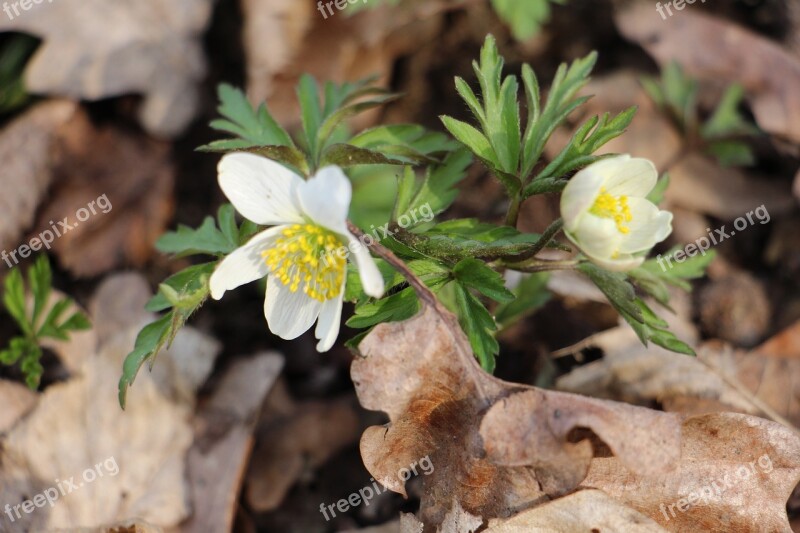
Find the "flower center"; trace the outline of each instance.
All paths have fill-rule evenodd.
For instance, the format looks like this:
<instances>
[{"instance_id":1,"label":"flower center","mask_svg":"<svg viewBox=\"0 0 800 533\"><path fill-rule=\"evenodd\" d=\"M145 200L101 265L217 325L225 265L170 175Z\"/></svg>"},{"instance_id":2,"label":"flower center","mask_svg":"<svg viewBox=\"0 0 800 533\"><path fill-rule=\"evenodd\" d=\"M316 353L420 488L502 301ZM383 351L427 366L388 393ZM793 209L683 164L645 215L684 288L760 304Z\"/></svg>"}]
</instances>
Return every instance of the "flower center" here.
<instances>
[{"instance_id":1,"label":"flower center","mask_svg":"<svg viewBox=\"0 0 800 533\"><path fill-rule=\"evenodd\" d=\"M621 233L626 234L630 232L630 228L626 224L632 221L632 214L628 205L628 196L613 196L607 192L604 187L600 189L600 193L589 211L591 213L599 217L613 219L617 228Z\"/></svg>"},{"instance_id":2,"label":"flower center","mask_svg":"<svg viewBox=\"0 0 800 533\"><path fill-rule=\"evenodd\" d=\"M295 224L285 228L272 247L261 252L265 262L275 276L293 293L301 289L306 295L321 302L335 298L340 294L346 268L346 257L338 252L345 245L337 234L314 224Z\"/></svg>"}]
</instances>

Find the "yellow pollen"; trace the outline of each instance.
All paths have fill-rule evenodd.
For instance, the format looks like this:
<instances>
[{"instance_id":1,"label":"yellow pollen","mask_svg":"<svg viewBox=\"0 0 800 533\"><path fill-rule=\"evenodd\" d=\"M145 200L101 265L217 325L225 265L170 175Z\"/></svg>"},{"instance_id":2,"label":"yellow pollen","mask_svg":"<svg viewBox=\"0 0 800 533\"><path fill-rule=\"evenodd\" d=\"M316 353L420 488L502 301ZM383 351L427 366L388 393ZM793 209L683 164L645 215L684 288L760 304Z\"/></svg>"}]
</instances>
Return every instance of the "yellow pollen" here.
<instances>
[{"instance_id":1,"label":"yellow pollen","mask_svg":"<svg viewBox=\"0 0 800 533\"><path fill-rule=\"evenodd\" d=\"M626 225L633 219L628 203L628 196L613 196L607 192L604 187L600 189L600 193L589 211L596 216L603 218L610 218L614 220L617 228L621 233L626 234L630 232L630 228Z\"/></svg>"},{"instance_id":2,"label":"yellow pollen","mask_svg":"<svg viewBox=\"0 0 800 533\"><path fill-rule=\"evenodd\" d=\"M345 245L338 235L314 224L295 224L284 229L272 247L261 252L262 257L274 276L292 292L302 291L311 298L324 302L339 296L346 269L346 258L337 253Z\"/></svg>"}]
</instances>

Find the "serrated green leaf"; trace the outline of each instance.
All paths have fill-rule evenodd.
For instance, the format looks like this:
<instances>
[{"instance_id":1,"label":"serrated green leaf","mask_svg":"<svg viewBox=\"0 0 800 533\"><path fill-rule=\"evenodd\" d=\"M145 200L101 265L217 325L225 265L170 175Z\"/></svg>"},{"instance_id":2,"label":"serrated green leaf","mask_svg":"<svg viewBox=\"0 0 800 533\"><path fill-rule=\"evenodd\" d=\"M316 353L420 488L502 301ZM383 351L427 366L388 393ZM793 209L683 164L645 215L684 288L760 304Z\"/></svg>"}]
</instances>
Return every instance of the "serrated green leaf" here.
<instances>
[{"instance_id":1,"label":"serrated green leaf","mask_svg":"<svg viewBox=\"0 0 800 533\"><path fill-rule=\"evenodd\" d=\"M459 322L469 340L474 353L484 370L489 373L493 373L496 365L495 357L499 352L499 345L493 335L496 330L495 321L480 301L471 294L468 289L459 283L455 283L455 296Z\"/></svg>"},{"instance_id":2,"label":"serrated green leaf","mask_svg":"<svg viewBox=\"0 0 800 533\"><path fill-rule=\"evenodd\" d=\"M91 323L88 318L84 313L77 311L70 316L65 322L60 325L60 329L64 331L82 330L91 329Z\"/></svg>"},{"instance_id":3,"label":"serrated green leaf","mask_svg":"<svg viewBox=\"0 0 800 533\"><path fill-rule=\"evenodd\" d=\"M309 174L309 163L305 154L293 146L273 145L255 145L248 143L242 143L238 141L224 140L222 141L215 141L204 146L198 148L197 151L206 152L240 152L256 154L283 164L287 166L291 169L303 175Z\"/></svg>"},{"instance_id":4,"label":"serrated green leaf","mask_svg":"<svg viewBox=\"0 0 800 533\"><path fill-rule=\"evenodd\" d=\"M187 301L188 305L196 305L197 298L204 298L208 293L208 280L217 265L216 261L189 267L167 278L161 285L171 288L178 297ZM165 291L160 290L146 303L145 310L152 312L160 312L178 304L167 298Z\"/></svg>"},{"instance_id":5,"label":"serrated green leaf","mask_svg":"<svg viewBox=\"0 0 800 533\"><path fill-rule=\"evenodd\" d=\"M550 90L546 103L541 109L541 113L530 114L523 141L523 151L521 171L521 175L524 179L530 174L543 153L545 145L553 132L567 117L573 110L586 101L588 97L581 97L575 98L575 94L588 82L590 73L597 61L597 53L593 52L584 58L575 60L571 65L561 64L558 69ZM523 69L523 81L529 102L539 96L538 83L531 69ZM534 107L538 110L541 106L535 103Z\"/></svg>"},{"instance_id":6,"label":"serrated green leaf","mask_svg":"<svg viewBox=\"0 0 800 533\"><path fill-rule=\"evenodd\" d=\"M400 321L411 317L419 311L419 302L413 288L408 287L397 293L373 302L369 302L357 307L353 316L346 321L347 326L354 328L367 328L383 322Z\"/></svg>"},{"instance_id":7,"label":"serrated green leaf","mask_svg":"<svg viewBox=\"0 0 800 533\"><path fill-rule=\"evenodd\" d=\"M32 334L33 330L33 325L29 322L26 311L25 300L25 290L23 278L19 268L14 268L11 272L5 279L3 299L4 306L8 312L26 334Z\"/></svg>"},{"instance_id":8,"label":"serrated green leaf","mask_svg":"<svg viewBox=\"0 0 800 533\"><path fill-rule=\"evenodd\" d=\"M759 134L758 128L747 120L739 111L744 95L744 90L740 84L733 84L727 88L712 115L701 128L701 134L705 140L714 140L732 136L745 136Z\"/></svg>"},{"instance_id":9,"label":"serrated green leaf","mask_svg":"<svg viewBox=\"0 0 800 533\"><path fill-rule=\"evenodd\" d=\"M133 351L127 355L123 365L123 372L119 382L118 390L120 406L124 409L128 387L132 385L139 370L146 361L154 356L168 340L172 321L172 313L168 313L145 327L139 333L135 342Z\"/></svg>"},{"instance_id":10,"label":"serrated green leaf","mask_svg":"<svg viewBox=\"0 0 800 533\"><path fill-rule=\"evenodd\" d=\"M602 291L609 301L621 314L633 317L636 321L641 322L644 320L641 310L636 301L636 296L634 288L627 280L625 274L616 272L611 272L598 267L591 263L581 263L577 269L587 275L598 288Z\"/></svg>"},{"instance_id":11,"label":"serrated green leaf","mask_svg":"<svg viewBox=\"0 0 800 533\"><path fill-rule=\"evenodd\" d=\"M34 306L31 320L31 324L35 326L43 309L46 304L51 292L52 284L52 274L48 258L44 255L40 255L37 259L32 267L28 270L28 282L34 297Z\"/></svg>"},{"instance_id":12,"label":"serrated green leaf","mask_svg":"<svg viewBox=\"0 0 800 533\"><path fill-rule=\"evenodd\" d=\"M517 40L524 41L539 33L542 25L549 21L551 13L550 3L564 4L564 0L492 0L492 5L500 18L510 26L512 34Z\"/></svg>"},{"instance_id":13,"label":"serrated green leaf","mask_svg":"<svg viewBox=\"0 0 800 533\"><path fill-rule=\"evenodd\" d=\"M448 209L460 192L455 186L466 177L468 168L472 161L471 153L464 149L459 149L448 155L442 164L427 168L425 175L413 199L404 210L396 209L398 215L415 210L421 210L425 205L432 213L431 217L437 215Z\"/></svg>"},{"instance_id":14,"label":"serrated green leaf","mask_svg":"<svg viewBox=\"0 0 800 533\"><path fill-rule=\"evenodd\" d=\"M488 267L485 263L479 260L471 258L466 258L457 263L453 269L453 273L456 279L461 285L477 290L483 295L500 303L507 303L515 299L514 294L505 287L503 277L497 272Z\"/></svg>"},{"instance_id":15,"label":"serrated green leaf","mask_svg":"<svg viewBox=\"0 0 800 533\"><path fill-rule=\"evenodd\" d=\"M542 179L554 179L599 160L602 156L592 155L603 145L622 134L631 122L636 112L635 106L620 113L612 119L608 112L601 117L593 117L585 122L576 132L559 154L535 177L534 181Z\"/></svg>"},{"instance_id":16,"label":"serrated green leaf","mask_svg":"<svg viewBox=\"0 0 800 533\"><path fill-rule=\"evenodd\" d=\"M174 254L178 256L185 256L199 254L219 255L231 253L239 244L235 241L231 241L228 236L217 228L215 221L212 217L206 217L199 228L195 229L180 224L177 231L164 234L156 243L156 248L161 252Z\"/></svg>"},{"instance_id":17,"label":"serrated green leaf","mask_svg":"<svg viewBox=\"0 0 800 533\"><path fill-rule=\"evenodd\" d=\"M257 109L253 108L242 91L227 84L221 84L217 87L220 104L218 111L225 119L214 120L210 125L214 129L233 134L238 138L216 141L199 149L208 151L229 151L254 146L280 145L293 146L292 138L277 123L272 117L265 104L261 104Z\"/></svg>"}]
</instances>

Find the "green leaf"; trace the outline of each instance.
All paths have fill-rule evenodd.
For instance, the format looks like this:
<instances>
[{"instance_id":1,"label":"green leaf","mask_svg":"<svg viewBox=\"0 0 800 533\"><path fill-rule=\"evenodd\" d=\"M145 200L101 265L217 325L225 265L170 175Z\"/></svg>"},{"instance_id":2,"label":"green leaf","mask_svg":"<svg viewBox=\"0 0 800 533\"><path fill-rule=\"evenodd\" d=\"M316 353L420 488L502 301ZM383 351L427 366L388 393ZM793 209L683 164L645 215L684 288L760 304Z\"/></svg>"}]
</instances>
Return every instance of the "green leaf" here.
<instances>
[{"instance_id":1,"label":"green leaf","mask_svg":"<svg viewBox=\"0 0 800 533\"><path fill-rule=\"evenodd\" d=\"M524 41L539 33L542 25L549 21L551 13L550 3L564 4L566 0L492 0L492 5L500 18L504 22L510 26L512 34L517 40Z\"/></svg>"},{"instance_id":2,"label":"green leaf","mask_svg":"<svg viewBox=\"0 0 800 533\"><path fill-rule=\"evenodd\" d=\"M697 124L697 99L698 85L696 81L685 75L682 69L678 63L672 62L662 69L661 79L645 78L641 80L644 88L659 107L667 110L684 133L689 133L694 131Z\"/></svg>"},{"instance_id":3,"label":"green leaf","mask_svg":"<svg viewBox=\"0 0 800 533\"><path fill-rule=\"evenodd\" d=\"M80 312L75 312L63 323L61 324L60 329L65 331L80 330L85 330L91 328L91 323L88 318L84 313Z\"/></svg>"},{"instance_id":4,"label":"green leaf","mask_svg":"<svg viewBox=\"0 0 800 533\"><path fill-rule=\"evenodd\" d=\"M575 60L568 68L566 64L561 64L557 71L548 96L546 104L542 108L539 102L539 87L534 71L528 66L523 67L523 85L525 86L529 109L533 108L535 112L530 114L523 140L523 152L521 170L521 175L524 179L530 174L541 157L545 145L556 128L563 123L571 112L586 101L588 97L575 98L575 94L588 82L590 73L597 61L597 53L593 52L584 58Z\"/></svg>"},{"instance_id":5,"label":"green leaf","mask_svg":"<svg viewBox=\"0 0 800 533\"><path fill-rule=\"evenodd\" d=\"M41 348L35 342L26 342L26 349L23 353L21 359L20 367L25 376L25 380L28 387L34 391L38 388L43 371L40 361L42 354Z\"/></svg>"},{"instance_id":6,"label":"green leaf","mask_svg":"<svg viewBox=\"0 0 800 533\"><path fill-rule=\"evenodd\" d=\"M555 179L577 169L589 165L602 157L593 155L603 145L622 134L628 126L635 115L636 107L634 106L620 113L612 119L609 113L604 114L602 118L596 116L588 120L580 127L560 153L535 177L534 181L542 179Z\"/></svg>"},{"instance_id":7,"label":"green leaf","mask_svg":"<svg viewBox=\"0 0 800 533\"><path fill-rule=\"evenodd\" d=\"M621 314L630 316L641 323L644 319L641 310L636 301L637 300L634 288L627 280L625 274L616 272L610 272L594 265L591 263L581 263L577 269L587 275L598 288L602 291L609 301Z\"/></svg>"},{"instance_id":8,"label":"green leaf","mask_svg":"<svg viewBox=\"0 0 800 533\"><path fill-rule=\"evenodd\" d=\"M354 146L365 148L392 155L399 155L394 151L394 147L404 147L425 156L430 156L436 154L445 154L457 148L457 144L442 133L429 131L420 125L412 124L396 124L379 126L363 131L347 142Z\"/></svg>"},{"instance_id":9,"label":"green leaf","mask_svg":"<svg viewBox=\"0 0 800 533\"><path fill-rule=\"evenodd\" d=\"M398 99L401 95L392 93L387 93L377 97L361 102L356 103L340 108L327 117L319 129L319 139L321 143L326 142L337 126L343 121L362 112L378 107Z\"/></svg>"},{"instance_id":10,"label":"green leaf","mask_svg":"<svg viewBox=\"0 0 800 533\"><path fill-rule=\"evenodd\" d=\"M238 242L230 239L229 228L224 232L217 228L215 220L210 216L205 218L200 227L195 229L180 224L177 231L167 233L161 236L156 243L156 248L163 253L170 253L179 256L186 256L199 254L222 255L230 253L238 246Z\"/></svg>"},{"instance_id":11,"label":"green leaf","mask_svg":"<svg viewBox=\"0 0 800 533\"><path fill-rule=\"evenodd\" d=\"M466 149L458 149L446 157L442 164L427 168L424 177L415 192L413 197L403 209L397 204L395 210L396 218L403 214L416 210L421 212L424 207L425 213L420 213L424 216L429 213L431 218L445 211L453 202L460 191L455 187L466 177L468 168L473 160L471 155ZM398 202L402 200L402 195L410 194L402 189L414 187L411 183L403 183L401 179L401 186L399 187ZM415 181L413 174L408 174L402 179Z\"/></svg>"},{"instance_id":12,"label":"green leaf","mask_svg":"<svg viewBox=\"0 0 800 533\"><path fill-rule=\"evenodd\" d=\"M515 299L514 294L505 287L503 277L497 272L488 267L484 262L471 258L461 260L453 269L456 280L462 285L477 290L483 295L500 303L507 303Z\"/></svg>"},{"instance_id":13,"label":"green leaf","mask_svg":"<svg viewBox=\"0 0 800 533\"><path fill-rule=\"evenodd\" d=\"M367 328L383 322L400 321L409 318L418 312L420 304L412 287L407 287L396 294L356 307L354 315L346 321L346 325L353 328Z\"/></svg>"},{"instance_id":14,"label":"green leaf","mask_svg":"<svg viewBox=\"0 0 800 533\"><path fill-rule=\"evenodd\" d=\"M656 315L641 299L637 298L633 287L627 280L625 274L608 272L590 263L583 263L577 268L588 276L606 296L612 305L628 323L636 333L643 344L647 346L648 342L652 342L669 350L690 355L695 355L693 349L681 341L672 333L667 330L667 323Z\"/></svg>"},{"instance_id":15,"label":"green leaf","mask_svg":"<svg viewBox=\"0 0 800 533\"><path fill-rule=\"evenodd\" d=\"M67 336L66 333L62 332L58 324L64 312L69 308L72 303L71 299L65 298L56 302L51 308L48 314L45 318L42 325L36 333L36 337L49 337L64 340L66 340Z\"/></svg>"},{"instance_id":16,"label":"green leaf","mask_svg":"<svg viewBox=\"0 0 800 533\"><path fill-rule=\"evenodd\" d=\"M722 166L730 167L739 166L753 166L756 162L755 154L748 144L741 141L730 140L728 141L716 141L709 143L707 150L710 154L714 156Z\"/></svg>"},{"instance_id":17,"label":"green leaf","mask_svg":"<svg viewBox=\"0 0 800 533\"><path fill-rule=\"evenodd\" d=\"M417 164L435 164L437 161L410 149L405 153L389 154L343 143L337 143L327 148L322 157L320 165L336 165L342 167L349 167L359 165L374 165L379 164L394 165Z\"/></svg>"},{"instance_id":18,"label":"green leaf","mask_svg":"<svg viewBox=\"0 0 800 533\"><path fill-rule=\"evenodd\" d=\"M213 129L233 134L236 138L223 141L218 141L202 147L199 150L216 151L230 151L255 146L279 145L288 146L295 146L287 132L280 127L271 115L265 104L261 104L257 109L253 108L242 91L227 84L221 84L217 87L220 104L217 111L225 118L213 121L210 125Z\"/></svg>"},{"instance_id":19,"label":"green leaf","mask_svg":"<svg viewBox=\"0 0 800 533\"><path fill-rule=\"evenodd\" d=\"M660 303L664 303L664 298L656 297L656 293L663 296L667 291L665 284L673 285L687 291L691 291L691 286L688 281L704 277L708 266L716 256L716 251L710 250L691 257L686 257L679 263L674 257L675 253L682 249L676 246L666 253L646 261L639 267L630 271L629 275L644 289L655 297Z\"/></svg>"},{"instance_id":20,"label":"green leaf","mask_svg":"<svg viewBox=\"0 0 800 533\"><path fill-rule=\"evenodd\" d=\"M265 157L283 164L303 175L307 175L309 171L309 163L304 153L293 146L271 145L257 145L239 146L237 141L223 140L221 141L215 141L199 148L197 150L203 152L229 152L233 151L240 152L251 153Z\"/></svg>"},{"instance_id":21,"label":"green leaf","mask_svg":"<svg viewBox=\"0 0 800 533\"><path fill-rule=\"evenodd\" d=\"M546 304L550 299L552 295L547 286L550 275L546 272L525 276L513 291L515 299L505 304L498 306L495 313L496 320L503 328L507 327L526 316L534 312Z\"/></svg>"},{"instance_id":22,"label":"green leaf","mask_svg":"<svg viewBox=\"0 0 800 533\"><path fill-rule=\"evenodd\" d=\"M495 357L499 352L499 345L493 335L497 328L494 319L479 300L472 295L466 287L459 283L455 283L455 296L459 323L469 339L472 348L483 369L489 373L493 373L496 364Z\"/></svg>"},{"instance_id":23,"label":"green leaf","mask_svg":"<svg viewBox=\"0 0 800 533\"><path fill-rule=\"evenodd\" d=\"M705 123L701 128L701 134L705 140L714 140L732 136L747 136L759 134L759 129L747 120L739 111L744 95L744 90L740 84L733 84L727 88L711 117Z\"/></svg>"},{"instance_id":24,"label":"green leaf","mask_svg":"<svg viewBox=\"0 0 800 533\"><path fill-rule=\"evenodd\" d=\"M40 41L34 37L22 34L15 34L6 38L0 48L0 114L12 112L23 106L30 100L30 96L26 90L23 76L26 65L36 49Z\"/></svg>"},{"instance_id":25,"label":"green leaf","mask_svg":"<svg viewBox=\"0 0 800 533\"><path fill-rule=\"evenodd\" d=\"M159 312L174 306L183 307L189 306L197 307L197 300L205 298L209 293L208 281L216 266L217 262L211 262L189 267L167 278L160 286L160 291L147 302L145 309L151 312Z\"/></svg>"},{"instance_id":26,"label":"green leaf","mask_svg":"<svg viewBox=\"0 0 800 533\"><path fill-rule=\"evenodd\" d=\"M31 324L35 326L42 311L50 295L52 286L52 276L49 261L46 255L40 255L34 264L28 271L28 279L34 298L34 307L31 319Z\"/></svg>"},{"instance_id":27,"label":"green leaf","mask_svg":"<svg viewBox=\"0 0 800 533\"><path fill-rule=\"evenodd\" d=\"M126 358L123 365L123 372L119 384L119 405L124 409L126 404L127 389L132 385L141 366L149 359L153 358L169 338L172 320L172 313L168 313L159 319L144 327L139 333L136 339L133 350Z\"/></svg>"},{"instance_id":28,"label":"green leaf","mask_svg":"<svg viewBox=\"0 0 800 533\"><path fill-rule=\"evenodd\" d=\"M5 288L3 296L3 302L7 311L17 323L24 333L29 334L33 334L33 325L29 322L26 311L25 300L25 290L23 278L19 268L14 268L5 279Z\"/></svg>"}]
</instances>

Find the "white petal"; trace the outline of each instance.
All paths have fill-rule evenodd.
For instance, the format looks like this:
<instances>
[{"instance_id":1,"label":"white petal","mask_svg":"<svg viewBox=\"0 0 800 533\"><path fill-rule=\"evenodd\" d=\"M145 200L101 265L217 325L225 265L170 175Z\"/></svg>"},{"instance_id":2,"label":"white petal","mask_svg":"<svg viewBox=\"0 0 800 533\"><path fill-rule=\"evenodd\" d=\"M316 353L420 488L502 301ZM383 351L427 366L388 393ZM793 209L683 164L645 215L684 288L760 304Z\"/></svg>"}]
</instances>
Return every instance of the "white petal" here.
<instances>
[{"instance_id":1,"label":"white petal","mask_svg":"<svg viewBox=\"0 0 800 533\"><path fill-rule=\"evenodd\" d=\"M312 177L298 186L297 195L299 204L304 214L318 224L343 235L346 231L346 221L352 195L352 187L350 181L340 168L336 166L329 166L321 169Z\"/></svg>"},{"instance_id":2,"label":"white petal","mask_svg":"<svg viewBox=\"0 0 800 533\"><path fill-rule=\"evenodd\" d=\"M364 245L347 230L345 234L348 241L348 248L351 252L357 266L364 291L368 295L372 297L378 298L382 296L384 291L384 283L383 278L376 264L369 253L368 247Z\"/></svg>"},{"instance_id":3,"label":"white petal","mask_svg":"<svg viewBox=\"0 0 800 533\"><path fill-rule=\"evenodd\" d=\"M600 257L596 257L586 254L592 262L608 270L618 272L622 272L630 270L639 266L644 262L645 257L638 257L628 254L619 254L616 258Z\"/></svg>"},{"instance_id":4,"label":"white petal","mask_svg":"<svg viewBox=\"0 0 800 533\"><path fill-rule=\"evenodd\" d=\"M265 315L270 331L281 338L289 340L297 338L311 327L319 315L322 303L308 296L302 291L291 292L287 286L283 284L274 276L270 275L267 279L267 287L264 308Z\"/></svg>"},{"instance_id":5,"label":"white petal","mask_svg":"<svg viewBox=\"0 0 800 533\"><path fill-rule=\"evenodd\" d=\"M249 153L233 153L224 156L218 166L218 179L220 187L239 213L249 220L262 225L272 225L303 222L303 218L295 199L296 189L304 183L303 179L278 163L269 159Z\"/></svg>"},{"instance_id":6,"label":"white petal","mask_svg":"<svg viewBox=\"0 0 800 533\"><path fill-rule=\"evenodd\" d=\"M651 249L656 244L664 240L672 232L672 213L660 210L653 204L645 199L631 197L629 201L629 206L632 216L632 220L629 226L631 230L629 234L623 235L622 242L619 249L620 253L634 253Z\"/></svg>"},{"instance_id":7,"label":"white petal","mask_svg":"<svg viewBox=\"0 0 800 533\"><path fill-rule=\"evenodd\" d=\"M285 227L277 226L261 232L252 237L247 243L226 256L216 268L209 281L212 298L219 300L227 290L231 290L245 284L261 278L268 274L269 269L261 255L261 251L269 247Z\"/></svg>"},{"instance_id":8,"label":"white petal","mask_svg":"<svg viewBox=\"0 0 800 533\"><path fill-rule=\"evenodd\" d=\"M618 230L615 223L612 219L598 217L592 214L586 214L581 220L579 226L572 232L566 232L567 236L585 253L593 257L610 257L615 254L618 250L622 240L622 235Z\"/></svg>"},{"instance_id":9,"label":"white petal","mask_svg":"<svg viewBox=\"0 0 800 533\"><path fill-rule=\"evenodd\" d=\"M601 161L597 164L607 164L598 171L607 174L606 186L607 192L613 196L627 196L643 198L651 191L656 184L658 177L658 173L654 165L650 160L642 158L630 158L622 155L628 159L623 160L617 157Z\"/></svg>"},{"instance_id":10,"label":"white petal","mask_svg":"<svg viewBox=\"0 0 800 533\"><path fill-rule=\"evenodd\" d=\"M344 284L343 282L339 296L323 303L315 331L315 336L319 341L316 347L318 352L326 352L332 347L338 335L340 328L341 314L343 305L344 289Z\"/></svg>"},{"instance_id":11,"label":"white petal","mask_svg":"<svg viewBox=\"0 0 800 533\"><path fill-rule=\"evenodd\" d=\"M578 172L567 184L562 193L560 207L561 215L564 222L564 227L567 232L573 232L580 223L580 219L593 205L605 180L605 176L595 170L597 163Z\"/></svg>"}]
</instances>

